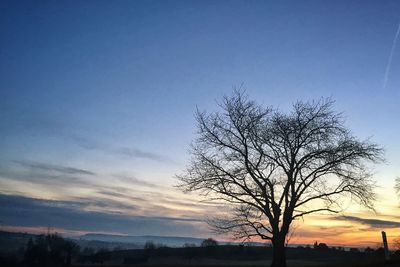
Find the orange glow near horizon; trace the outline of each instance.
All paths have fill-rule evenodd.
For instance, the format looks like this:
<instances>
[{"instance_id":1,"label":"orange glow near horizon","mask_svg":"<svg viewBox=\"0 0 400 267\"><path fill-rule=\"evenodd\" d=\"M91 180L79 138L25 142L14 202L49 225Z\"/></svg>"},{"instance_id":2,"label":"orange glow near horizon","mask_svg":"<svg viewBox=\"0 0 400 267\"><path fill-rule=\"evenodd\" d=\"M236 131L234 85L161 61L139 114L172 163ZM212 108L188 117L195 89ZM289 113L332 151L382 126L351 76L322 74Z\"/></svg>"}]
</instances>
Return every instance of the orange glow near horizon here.
<instances>
[{"instance_id":1,"label":"orange glow near horizon","mask_svg":"<svg viewBox=\"0 0 400 267\"><path fill-rule=\"evenodd\" d=\"M53 205L65 208L71 208L68 203L84 203L77 208L81 212L94 212L110 214L122 214L128 217L141 216L145 218L160 217L181 219L180 224L192 225L193 229L199 230L197 234L186 233L182 236L205 237L209 236L222 241L234 241L228 236L213 236L203 221L209 216L218 215L224 208L223 204L204 201L195 193L185 194L175 189L164 186L159 186L143 183L139 185L132 184L117 186L117 184L109 185L82 185L78 191L71 192L64 190L60 191L52 185L41 184L36 186L26 182L11 180L0 176L0 193L11 196L17 195L41 201L55 201ZM396 213L398 209L398 201L393 201L396 197L393 186L386 181L383 188L377 189L376 213L364 209L355 203L350 203L342 213L330 215L309 215L294 222L292 226L293 232L289 240L289 244L296 245L313 245L315 241L325 243L329 246L370 247L375 248L382 246L381 231L386 231L390 248L394 249L393 242L400 234L397 227L400 223L400 217L391 215ZM128 235L131 233L120 229L109 232L85 231L79 229L67 229L47 224L27 226L7 225L7 221L2 221L1 230L15 232L24 232L38 234L46 233L50 230L68 236L78 236L89 233L96 233ZM180 236L179 226L176 231L162 234L172 236ZM51 192L46 195L41 194L42 191ZM198 221L183 221L192 218ZM263 242L265 241L254 239L254 241ZM89 202L78 202L84 200ZM161 235L157 233L153 235Z\"/></svg>"},{"instance_id":2,"label":"orange glow near horizon","mask_svg":"<svg viewBox=\"0 0 400 267\"><path fill-rule=\"evenodd\" d=\"M339 225L323 228L303 223L298 227L290 238L288 244L296 246L294 245L312 246L315 242L320 243L325 243L331 247L357 247L361 248L370 247L375 249L382 246L381 229L369 229L358 224L350 223L345 227ZM118 232L99 232L75 230L40 226L34 226L30 227L24 226L18 226L2 225L0 229L1 231L37 234L56 233L69 237L78 237L82 235L93 233L98 234L123 235L128 235ZM394 239L398 238L398 236L395 229L382 229L386 231L390 250L397 249L394 245ZM238 240L234 240L228 237L216 236L214 238L223 242L238 242ZM251 241L269 243L259 239L255 238Z\"/></svg>"}]
</instances>

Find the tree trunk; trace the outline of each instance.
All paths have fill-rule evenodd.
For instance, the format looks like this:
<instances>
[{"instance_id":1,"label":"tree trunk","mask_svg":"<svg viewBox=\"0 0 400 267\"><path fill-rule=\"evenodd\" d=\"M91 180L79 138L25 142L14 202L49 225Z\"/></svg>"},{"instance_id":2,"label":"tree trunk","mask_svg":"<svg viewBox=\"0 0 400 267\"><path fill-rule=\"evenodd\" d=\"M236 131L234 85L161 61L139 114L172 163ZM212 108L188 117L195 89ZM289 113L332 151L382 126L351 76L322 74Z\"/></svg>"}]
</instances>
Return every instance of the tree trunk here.
<instances>
[{"instance_id":1,"label":"tree trunk","mask_svg":"<svg viewBox=\"0 0 400 267\"><path fill-rule=\"evenodd\" d=\"M286 267L286 255L285 240L285 236L279 236L276 238L274 238L273 242L272 240L273 250L273 257L271 267Z\"/></svg>"},{"instance_id":2,"label":"tree trunk","mask_svg":"<svg viewBox=\"0 0 400 267\"><path fill-rule=\"evenodd\" d=\"M72 256L70 251L68 251L66 261L66 265L69 266L71 265L71 260Z\"/></svg>"}]
</instances>

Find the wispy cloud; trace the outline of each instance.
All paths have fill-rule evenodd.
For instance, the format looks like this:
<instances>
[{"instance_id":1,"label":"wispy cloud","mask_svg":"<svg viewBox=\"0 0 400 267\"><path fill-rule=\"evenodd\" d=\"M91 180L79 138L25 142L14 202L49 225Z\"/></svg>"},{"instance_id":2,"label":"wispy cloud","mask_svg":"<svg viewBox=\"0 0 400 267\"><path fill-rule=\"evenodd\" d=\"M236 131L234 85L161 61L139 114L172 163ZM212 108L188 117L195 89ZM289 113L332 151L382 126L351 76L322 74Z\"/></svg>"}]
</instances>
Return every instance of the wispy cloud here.
<instances>
[{"instance_id":1,"label":"wispy cloud","mask_svg":"<svg viewBox=\"0 0 400 267\"><path fill-rule=\"evenodd\" d=\"M34 170L53 172L60 173L60 174L79 175L95 175L95 173L91 171L83 169L65 166L45 163L34 162L15 160L14 162L24 167L30 168Z\"/></svg>"},{"instance_id":2,"label":"wispy cloud","mask_svg":"<svg viewBox=\"0 0 400 267\"><path fill-rule=\"evenodd\" d=\"M120 216L144 221L148 218L166 223L166 221L192 223L200 223L204 218L204 213L212 213L216 210L215 206L199 203L195 199L185 196L178 198L177 193L170 188L152 183L123 172L106 175L100 172L70 166L25 160L14 160L0 166L0 182L3 181L6 186L0 189L0 193L28 196L22 200L24 206L29 201L34 205L33 209L39 209L36 216L42 217L44 207L49 208L49 213L53 208L56 214L65 208L68 215L71 209L76 213L96 213ZM9 184L17 180L20 190L10 191ZM4 204L10 207L20 205L19 208L25 210L14 198L14 203ZM65 227L59 224L53 224L50 220L48 226L57 227ZM16 210L14 216L19 216L25 212ZM59 201L50 201L36 198L59 199ZM110 229L92 229L98 231L113 231ZM40 226L43 224L30 224L26 226ZM12 216L12 209L9 214L2 217ZM29 187L33 182L34 186L31 191ZM45 194L44 192L52 192L56 193Z\"/></svg>"},{"instance_id":3,"label":"wispy cloud","mask_svg":"<svg viewBox=\"0 0 400 267\"><path fill-rule=\"evenodd\" d=\"M85 149L90 150L95 150L102 151L106 153L132 158L145 159L166 163L175 163L170 157L163 155L143 150L138 148L132 147L113 147L106 144L80 137L73 137L73 139L77 145Z\"/></svg>"},{"instance_id":4,"label":"wispy cloud","mask_svg":"<svg viewBox=\"0 0 400 267\"><path fill-rule=\"evenodd\" d=\"M139 158L148 159L161 162L166 162L171 163L173 162L169 157L162 155L150 152L145 151L135 148L124 147L120 147L120 148L113 149L112 151L117 154L123 155L134 158Z\"/></svg>"},{"instance_id":5,"label":"wispy cloud","mask_svg":"<svg viewBox=\"0 0 400 267\"><path fill-rule=\"evenodd\" d=\"M68 166L38 162L19 160L13 160L6 163L0 164L0 175L2 179L12 180L26 182L33 182L37 184L53 186L56 185L70 186L78 184L82 186L91 184L88 179L97 175L96 173L89 170Z\"/></svg>"},{"instance_id":6,"label":"wispy cloud","mask_svg":"<svg viewBox=\"0 0 400 267\"><path fill-rule=\"evenodd\" d=\"M370 219L357 217L355 216L338 216L334 218L338 220L339 220L356 222L365 225L369 226L373 228L395 228L400 227L400 222L388 220Z\"/></svg>"},{"instance_id":7,"label":"wispy cloud","mask_svg":"<svg viewBox=\"0 0 400 267\"><path fill-rule=\"evenodd\" d=\"M15 225L31 227L34 226L45 226L75 230L86 231L93 231L116 232L135 235L185 235L192 236L204 234L205 225L201 226L202 221L196 218L184 217L186 218L165 216L147 216L120 214L113 213L88 211L81 208L82 205L85 205L84 201L58 201L38 199L31 198L13 195L0 195L0 217L4 218L3 225Z\"/></svg>"},{"instance_id":8,"label":"wispy cloud","mask_svg":"<svg viewBox=\"0 0 400 267\"><path fill-rule=\"evenodd\" d=\"M134 201L138 202L142 202L142 203L147 201L147 199L139 196L132 196L125 193L122 193L116 190L105 188L107 189L100 189L95 192L97 193L104 196L111 197L119 198L121 199Z\"/></svg>"},{"instance_id":9,"label":"wispy cloud","mask_svg":"<svg viewBox=\"0 0 400 267\"><path fill-rule=\"evenodd\" d=\"M122 174L114 174L112 176L123 182L127 183L141 186L154 188L157 187L161 187L163 186L159 185L145 181L146 180L139 179L133 176Z\"/></svg>"}]
</instances>

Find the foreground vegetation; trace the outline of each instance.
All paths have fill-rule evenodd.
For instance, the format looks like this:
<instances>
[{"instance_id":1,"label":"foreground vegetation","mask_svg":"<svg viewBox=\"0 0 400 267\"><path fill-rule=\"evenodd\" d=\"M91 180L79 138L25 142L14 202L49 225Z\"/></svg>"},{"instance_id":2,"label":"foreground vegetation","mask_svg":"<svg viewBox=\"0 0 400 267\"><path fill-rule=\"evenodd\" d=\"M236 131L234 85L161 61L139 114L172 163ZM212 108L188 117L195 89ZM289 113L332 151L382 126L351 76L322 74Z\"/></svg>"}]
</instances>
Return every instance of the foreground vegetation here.
<instances>
[{"instance_id":1,"label":"foreground vegetation","mask_svg":"<svg viewBox=\"0 0 400 267\"><path fill-rule=\"evenodd\" d=\"M35 267L80 266L134 266L139 267L144 266L211 267L222 267L226 266L239 267L247 267L270 266L273 252L271 247L264 246L220 245L211 239L206 240L198 247L188 244L180 248L172 248L150 242L142 249L115 249L111 251L106 249L95 249L88 247L80 247L71 240L65 239L56 234L32 236L24 246L14 251L0 251L0 266L18 267L29 266ZM400 266L400 252L393 254L391 261L384 261L384 252L382 248L376 249L368 249L361 251L357 249L345 250L341 248L331 248L321 243L305 247L287 248L288 266L299 267L313 266L342 267L358 266L362 267L383 266Z\"/></svg>"}]
</instances>

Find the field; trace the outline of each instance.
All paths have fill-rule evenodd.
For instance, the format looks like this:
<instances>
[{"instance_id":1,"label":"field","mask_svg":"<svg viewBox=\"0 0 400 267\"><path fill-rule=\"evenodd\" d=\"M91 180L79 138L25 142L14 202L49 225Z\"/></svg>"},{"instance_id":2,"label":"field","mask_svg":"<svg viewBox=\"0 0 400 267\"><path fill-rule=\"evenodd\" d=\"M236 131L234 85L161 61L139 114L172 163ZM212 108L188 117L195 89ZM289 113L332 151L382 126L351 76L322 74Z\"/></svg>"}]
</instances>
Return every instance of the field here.
<instances>
[{"instance_id":1,"label":"field","mask_svg":"<svg viewBox=\"0 0 400 267\"><path fill-rule=\"evenodd\" d=\"M271 262L271 248L267 247L250 247L228 246L218 246L220 247L204 248L200 247L192 248L160 248L148 251L144 250L136 250L114 251L104 255L103 265L99 264L86 262L82 264L76 262L73 266L124 266L147 267L163 266L168 267L224 267L228 266L237 267L259 267L270 266ZM391 266L395 267L400 266L400 261L394 258L390 261L385 261L380 253L380 249L372 252L348 251L334 249L294 248L288 248L287 251L288 258L287 263L288 267L354 267Z\"/></svg>"},{"instance_id":2,"label":"field","mask_svg":"<svg viewBox=\"0 0 400 267\"><path fill-rule=\"evenodd\" d=\"M225 267L229 266L234 267L263 267L270 266L271 262L270 260L254 261L239 261L205 259L189 262L175 261L174 260L166 261L154 261L143 264L94 264L72 265L78 267L99 267L103 266L114 267L184 267ZM372 261L368 260L364 260L345 262L337 262L333 263L328 260L320 260L316 261L308 260L287 260L287 267L400 267L400 261L386 261L378 260Z\"/></svg>"}]
</instances>

